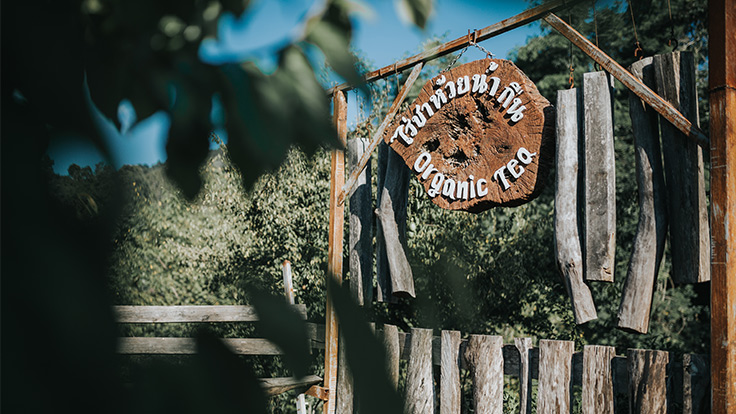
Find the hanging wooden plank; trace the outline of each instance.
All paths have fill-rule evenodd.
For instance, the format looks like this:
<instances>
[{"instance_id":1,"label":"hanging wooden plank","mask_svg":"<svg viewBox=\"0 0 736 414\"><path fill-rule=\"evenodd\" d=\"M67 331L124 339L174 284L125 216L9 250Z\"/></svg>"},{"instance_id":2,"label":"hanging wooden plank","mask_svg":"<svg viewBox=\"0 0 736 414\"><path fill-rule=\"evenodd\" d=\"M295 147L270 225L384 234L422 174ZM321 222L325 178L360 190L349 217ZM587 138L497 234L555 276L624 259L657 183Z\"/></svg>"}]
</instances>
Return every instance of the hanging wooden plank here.
<instances>
[{"instance_id":1,"label":"hanging wooden plank","mask_svg":"<svg viewBox=\"0 0 736 414\"><path fill-rule=\"evenodd\" d=\"M383 329L383 333L382 337L384 346L386 350L387 360L387 370L389 379L395 390L398 389L398 385L400 362L399 332L397 326L385 324Z\"/></svg>"},{"instance_id":2,"label":"hanging wooden plank","mask_svg":"<svg viewBox=\"0 0 736 414\"><path fill-rule=\"evenodd\" d=\"M392 295L390 273L386 251L386 243L380 219L376 221L376 273L377 295L377 302L384 302L395 303L399 300ZM376 205L380 207L386 173L389 149L387 145L383 141L378 145L377 156L377 198Z\"/></svg>"},{"instance_id":3,"label":"hanging wooden plank","mask_svg":"<svg viewBox=\"0 0 736 414\"><path fill-rule=\"evenodd\" d=\"M670 221L670 241L672 253L672 277L675 283L694 283L710 281L710 237L705 189L703 150L664 120L661 124L662 137L669 143L663 148L665 174L667 179L668 201L668 214ZM658 92L694 124L698 124L698 115L694 56L688 52L674 52L669 54L655 56L654 61Z\"/></svg>"},{"instance_id":4,"label":"hanging wooden plank","mask_svg":"<svg viewBox=\"0 0 736 414\"><path fill-rule=\"evenodd\" d=\"M655 284L664 250L667 229L666 192L659 139L658 117L655 111L630 91L629 96L629 108L634 138L639 200L639 220L632 254L627 273L618 314L618 328L644 334L648 332L651 306ZM655 81L653 58L647 57L636 62L629 68L632 74L650 87L654 87Z\"/></svg>"},{"instance_id":5,"label":"hanging wooden plank","mask_svg":"<svg viewBox=\"0 0 736 414\"><path fill-rule=\"evenodd\" d=\"M683 400L682 404L683 410L683 414L697 414L707 412L711 412L710 399L711 392L710 379L709 359L707 355L689 354L683 354Z\"/></svg>"},{"instance_id":6,"label":"hanging wooden plank","mask_svg":"<svg viewBox=\"0 0 736 414\"><path fill-rule=\"evenodd\" d=\"M345 177L344 160L344 151L340 149L332 149L329 206L328 263L328 269L326 277L331 278L340 284L342 280L344 217L344 205L337 202L338 193L343 186ZM328 288L326 305L325 356L325 373L324 384L328 391L328 398L324 405L324 414L335 414L338 359L338 326L337 317L332 307L331 294ZM333 97L333 118L338 138L344 146L346 142L347 132L347 100L345 92L336 92Z\"/></svg>"},{"instance_id":7,"label":"hanging wooden plank","mask_svg":"<svg viewBox=\"0 0 736 414\"><path fill-rule=\"evenodd\" d=\"M519 369L518 371L520 387L520 414L531 414L532 390L532 378L530 366L531 360L532 338L514 338L515 346L519 353ZM508 360L504 357L504 366Z\"/></svg>"},{"instance_id":8,"label":"hanging wooden plank","mask_svg":"<svg viewBox=\"0 0 736 414\"><path fill-rule=\"evenodd\" d=\"M615 355L615 347L592 345L585 345L583 353L583 362L582 395L581 406L583 414L614 414L614 404L613 381L612 362Z\"/></svg>"},{"instance_id":9,"label":"hanging wooden plank","mask_svg":"<svg viewBox=\"0 0 736 414\"><path fill-rule=\"evenodd\" d=\"M282 265L282 274L284 285L284 291L287 302L291 305L295 305L295 298L293 286L293 280L292 276L291 265L289 261L285 260ZM304 394L300 393L297 397L296 403L297 409L297 414L306 414L306 403Z\"/></svg>"},{"instance_id":10,"label":"hanging wooden plank","mask_svg":"<svg viewBox=\"0 0 736 414\"><path fill-rule=\"evenodd\" d=\"M572 358L574 350L574 341L539 340L539 376L537 398L537 412L541 414L552 413L570 413L572 408Z\"/></svg>"},{"instance_id":11,"label":"hanging wooden plank","mask_svg":"<svg viewBox=\"0 0 736 414\"><path fill-rule=\"evenodd\" d=\"M349 252L350 286L354 298L359 305L369 307L372 301L373 285L372 281L373 272L372 225L373 221L372 210L371 169L368 163L358 176L356 183L357 187L350 197L349 208L350 212L349 225ZM357 162L365 153L369 144L367 139L358 137L348 141L348 163L353 172L358 168Z\"/></svg>"},{"instance_id":12,"label":"hanging wooden plank","mask_svg":"<svg viewBox=\"0 0 736 414\"><path fill-rule=\"evenodd\" d=\"M629 376L629 404L631 413L651 414L660 413L667 413L668 409L667 398L667 366L669 362L669 353L664 351L629 349L627 353L627 357Z\"/></svg>"},{"instance_id":13,"label":"hanging wooden plank","mask_svg":"<svg viewBox=\"0 0 736 414\"><path fill-rule=\"evenodd\" d=\"M341 413L352 414L354 405L354 392L353 377L350 371L346 356L344 336L340 335L339 344L338 369L336 407L336 413Z\"/></svg>"},{"instance_id":14,"label":"hanging wooden plank","mask_svg":"<svg viewBox=\"0 0 736 414\"><path fill-rule=\"evenodd\" d=\"M597 318L595 307L590 290L583 280L583 262L580 239L578 231L578 176L579 166L578 155L579 117L577 89L557 91L557 132L555 198L555 214L554 218L555 246L558 268L562 274L565 285L571 300L576 323L581 324Z\"/></svg>"},{"instance_id":15,"label":"hanging wooden plank","mask_svg":"<svg viewBox=\"0 0 736 414\"><path fill-rule=\"evenodd\" d=\"M407 256L406 227L406 218L408 198L409 170L401 158L393 151L387 149L385 173L381 181L379 205L375 212L381 224L379 228L385 245L385 256L379 255L380 260L386 260L385 264L381 263L379 271L385 272L377 278L386 283L386 269L390 283L390 294L395 297L415 297L413 274ZM386 300L385 290L379 299Z\"/></svg>"},{"instance_id":16,"label":"hanging wooden plank","mask_svg":"<svg viewBox=\"0 0 736 414\"><path fill-rule=\"evenodd\" d=\"M583 74L584 130L583 150L584 158L583 175L584 183L584 227L583 244L585 275L585 280L613 282L614 269L616 230L615 158L613 143L612 79L604 72L592 72Z\"/></svg>"},{"instance_id":17,"label":"hanging wooden plank","mask_svg":"<svg viewBox=\"0 0 736 414\"><path fill-rule=\"evenodd\" d=\"M418 414L433 413L435 409L435 396L432 363L432 329L411 328L411 344L406 383L406 388L405 407L404 412L408 414Z\"/></svg>"},{"instance_id":18,"label":"hanging wooden plank","mask_svg":"<svg viewBox=\"0 0 736 414\"><path fill-rule=\"evenodd\" d=\"M503 357L502 353L503 341L502 336L476 335L471 335L468 340L468 344L465 353L465 358L472 375L473 389L473 402L474 412L480 414L503 414Z\"/></svg>"},{"instance_id":19,"label":"hanging wooden plank","mask_svg":"<svg viewBox=\"0 0 736 414\"><path fill-rule=\"evenodd\" d=\"M705 147L709 145L708 137L695 125L669 103L640 81L569 25L552 12L543 19L604 69L637 95L690 139Z\"/></svg>"},{"instance_id":20,"label":"hanging wooden plank","mask_svg":"<svg viewBox=\"0 0 736 414\"><path fill-rule=\"evenodd\" d=\"M440 414L461 414L461 395L460 372L460 351L461 337L459 331L441 331L441 364L440 387Z\"/></svg>"}]
</instances>

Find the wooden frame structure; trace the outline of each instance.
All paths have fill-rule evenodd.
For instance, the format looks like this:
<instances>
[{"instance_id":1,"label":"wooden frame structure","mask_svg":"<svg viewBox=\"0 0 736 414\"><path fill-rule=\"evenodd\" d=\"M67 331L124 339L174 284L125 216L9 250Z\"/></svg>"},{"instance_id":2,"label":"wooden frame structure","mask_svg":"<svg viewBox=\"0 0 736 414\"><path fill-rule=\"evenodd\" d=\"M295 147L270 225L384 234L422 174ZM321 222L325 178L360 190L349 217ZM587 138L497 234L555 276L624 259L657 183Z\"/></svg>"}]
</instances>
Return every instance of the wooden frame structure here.
<instances>
[{"instance_id":1,"label":"wooden frame structure","mask_svg":"<svg viewBox=\"0 0 736 414\"><path fill-rule=\"evenodd\" d=\"M710 77L711 139L670 104L553 13L582 2L582 0L552 0L519 14L436 47L366 74L364 80L367 84L415 67L402 92L393 104L386 119L350 177L345 181L345 158L343 149L332 150L329 225L328 277L338 281L342 281L342 261L344 214L344 200L351 192L359 175L382 137L382 130L396 111L424 63L464 48L472 43L482 41L541 19L554 28L689 138L703 146L710 145L711 179L711 224L713 252L711 260L711 354L712 408L714 413L727 413L736 411L736 201L736 87L736 0L709 0ZM326 314L325 384L327 395L324 413L331 414L335 413L338 351L338 325L328 290ZM335 124L341 141L345 143L347 132L346 92L352 88L349 84L342 84L327 90L333 101Z\"/></svg>"}]
</instances>

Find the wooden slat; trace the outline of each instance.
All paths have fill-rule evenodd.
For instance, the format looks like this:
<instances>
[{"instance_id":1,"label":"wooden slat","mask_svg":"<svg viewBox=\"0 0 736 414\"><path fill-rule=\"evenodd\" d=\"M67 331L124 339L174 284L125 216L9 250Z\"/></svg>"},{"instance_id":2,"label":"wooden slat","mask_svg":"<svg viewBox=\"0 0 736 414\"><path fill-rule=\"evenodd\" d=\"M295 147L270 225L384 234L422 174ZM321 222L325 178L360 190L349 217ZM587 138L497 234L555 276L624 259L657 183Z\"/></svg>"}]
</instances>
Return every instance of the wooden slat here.
<instances>
[{"instance_id":1,"label":"wooden slat","mask_svg":"<svg viewBox=\"0 0 736 414\"><path fill-rule=\"evenodd\" d=\"M338 193L344 184L345 174L344 151L340 149L332 149L329 206L328 262L328 269L326 277L341 284L342 280L343 250L344 214L344 206L337 201ZM324 382L325 388L328 388L328 398L324 406L324 414L335 414L338 355L338 321L332 304L330 291L328 288L326 306L325 361ZM333 119L339 141L345 145L347 134L347 98L345 93L341 91L336 91L333 96Z\"/></svg>"},{"instance_id":2,"label":"wooden slat","mask_svg":"<svg viewBox=\"0 0 736 414\"><path fill-rule=\"evenodd\" d=\"M539 380L537 398L537 412L541 414L552 413L562 414L571 412L572 408L572 359L574 348L574 341L539 340Z\"/></svg>"},{"instance_id":3,"label":"wooden slat","mask_svg":"<svg viewBox=\"0 0 736 414\"><path fill-rule=\"evenodd\" d=\"M291 390L305 388L309 387L322 381L321 377L314 375L310 375L303 378L286 377L266 378L260 378L259 380L262 388L267 395L271 396L280 394Z\"/></svg>"},{"instance_id":4,"label":"wooden slat","mask_svg":"<svg viewBox=\"0 0 736 414\"><path fill-rule=\"evenodd\" d=\"M562 274L565 285L571 300L576 323L581 324L597 318L595 307L590 290L583 280L583 260L579 230L578 198L579 152L578 145L580 113L578 109L578 94L576 89L558 90L556 127L557 132L555 198L554 211L555 248L558 268Z\"/></svg>"},{"instance_id":5,"label":"wooden slat","mask_svg":"<svg viewBox=\"0 0 736 414\"><path fill-rule=\"evenodd\" d=\"M583 414L614 414L614 409L613 374L612 367L612 361L615 356L615 348L607 346L589 345L585 345L583 353L583 364L582 395L581 406Z\"/></svg>"},{"instance_id":6,"label":"wooden slat","mask_svg":"<svg viewBox=\"0 0 736 414\"><path fill-rule=\"evenodd\" d=\"M705 187L703 149L690 140L664 120L661 124L662 140L667 143L663 148L665 174L667 181L668 216L670 221L670 243L672 254L672 277L675 283L694 283L710 281L710 237ZM658 55L654 57L657 91L695 125L698 121L698 115L694 57L690 52L674 52L666 55Z\"/></svg>"},{"instance_id":7,"label":"wooden slat","mask_svg":"<svg viewBox=\"0 0 736 414\"><path fill-rule=\"evenodd\" d=\"M148 337L123 337L118 339L118 345L117 352L120 354L149 354L172 355L185 355L197 353L195 338ZM280 349L269 341L262 338L238 338L236 339L222 339L226 346L234 353L241 355L281 355Z\"/></svg>"},{"instance_id":8,"label":"wooden slat","mask_svg":"<svg viewBox=\"0 0 736 414\"><path fill-rule=\"evenodd\" d=\"M284 291L287 302L292 305L295 305L295 298L293 286L293 282L291 268L291 263L287 260L285 260L282 265L282 274L284 285ZM296 403L297 409L297 414L306 414L306 403L304 394L300 393L297 397Z\"/></svg>"},{"instance_id":9,"label":"wooden slat","mask_svg":"<svg viewBox=\"0 0 736 414\"><path fill-rule=\"evenodd\" d=\"M372 230L373 225L371 179L371 169L369 163L357 177L355 192L350 196L349 211L349 253L350 286L353 297L360 306L370 307L373 297L373 250L372 241L373 237ZM368 139L356 137L348 141L348 164L355 174L358 167L358 160L367 153Z\"/></svg>"},{"instance_id":10,"label":"wooden slat","mask_svg":"<svg viewBox=\"0 0 736 414\"><path fill-rule=\"evenodd\" d=\"M667 402L667 366L669 362L669 352L647 350L629 349L627 355L629 375L629 400L630 412L644 414L667 413L669 408Z\"/></svg>"},{"instance_id":11,"label":"wooden slat","mask_svg":"<svg viewBox=\"0 0 736 414\"><path fill-rule=\"evenodd\" d=\"M654 111L634 94L629 93L629 109L634 137L639 203L639 213L638 226L618 314L618 327L624 329L644 334L648 332L650 314L655 283L665 246L667 227L667 215L666 192L659 139L658 116ZM630 71L646 85L654 87L655 81L653 58L648 57L631 64Z\"/></svg>"},{"instance_id":12,"label":"wooden slat","mask_svg":"<svg viewBox=\"0 0 736 414\"><path fill-rule=\"evenodd\" d=\"M476 31L473 35L460 37L419 54L409 57L368 73L363 78L366 83L373 82L403 71L421 62L426 62L459 50L469 45L471 41L481 42L509 31L541 19L548 13L568 8L582 2L582 0L551 0L521 13ZM330 97L335 90L348 90L353 89L351 85L344 83L331 88L326 92Z\"/></svg>"},{"instance_id":13,"label":"wooden slat","mask_svg":"<svg viewBox=\"0 0 736 414\"><path fill-rule=\"evenodd\" d=\"M682 404L683 410L683 414L697 414L705 412L710 412L710 397L711 393L710 380L710 372L709 359L707 355L689 354L683 354L683 400Z\"/></svg>"},{"instance_id":14,"label":"wooden slat","mask_svg":"<svg viewBox=\"0 0 736 414\"><path fill-rule=\"evenodd\" d=\"M554 14L550 14L543 18L549 24L600 65L606 71L610 73L630 90L642 99L661 115L687 136L702 146L708 146L708 138L703 132L670 104L641 82L583 36Z\"/></svg>"},{"instance_id":15,"label":"wooden slat","mask_svg":"<svg viewBox=\"0 0 736 414\"><path fill-rule=\"evenodd\" d=\"M432 362L432 329L413 328L411 331L411 343L406 385L405 407L404 412L408 414L420 414L433 413L435 409L435 398Z\"/></svg>"},{"instance_id":16,"label":"wooden slat","mask_svg":"<svg viewBox=\"0 0 736 414\"><path fill-rule=\"evenodd\" d=\"M518 373L520 386L520 414L531 414L532 390L532 378L530 366L531 360L530 350L532 349L532 338L514 338L515 346L518 351L520 360ZM507 360L504 356L504 366Z\"/></svg>"},{"instance_id":17,"label":"wooden slat","mask_svg":"<svg viewBox=\"0 0 736 414\"><path fill-rule=\"evenodd\" d=\"M336 412L339 413L352 414L354 407L354 398L353 377L347 362L345 346L345 340L341 334L339 342L338 374L337 385L336 408Z\"/></svg>"},{"instance_id":18,"label":"wooden slat","mask_svg":"<svg viewBox=\"0 0 736 414\"><path fill-rule=\"evenodd\" d=\"M382 228L381 220L376 220L376 274L377 296L377 302L382 302L395 303L399 300L391 294L392 290L391 282L386 249L386 242ZM387 143L382 142L378 145L377 156L377 200L376 205L380 207L387 167L390 149Z\"/></svg>"},{"instance_id":19,"label":"wooden slat","mask_svg":"<svg viewBox=\"0 0 736 414\"><path fill-rule=\"evenodd\" d=\"M253 306L232 305L232 306L221 305L219 306L114 306L113 310L117 323L189 323L212 322L258 322L258 317ZM300 304L294 306L301 316L306 320L306 305Z\"/></svg>"},{"instance_id":20,"label":"wooden slat","mask_svg":"<svg viewBox=\"0 0 736 414\"><path fill-rule=\"evenodd\" d=\"M459 331L441 331L441 361L440 365L441 369L440 380L440 414L460 414L461 410L460 358L460 349L461 339Z\"/></svg>"},{"instance_id":21,"label":"wooden slat","mask_svg":"<svg viewBox=\"0 0 736 414\"><path fill-rule=\"evenodd\" d=\"M471 371L473 386L473 401L474 413L483 414L503 414L503 358L502 354L503 340L502 336L476 335L470 335L465 353L465 357Z\"/></svg>"},{"instance_id":22,"label":"wooden slat","mask_svg":"<svg viewBox=\"0 0 736 414\"><path fill-rule=\"evenodd\" d=\"M398 389L399 371L400 362L399 335L397 326L385 324L382 333L383 344L386 350L387 362L386 360L387 366L388 377L395 390Z\"/></svg>"},{"instance_id":23,"label":"wooden slat","mask_svg":"<svg viewBox=\"0 0 736 414\"><path fill-rule=\"evenodd\" d=\"M611 79L605 72L591 72L583 75L584 126L583 155L585 160L583 165L584 191L584 222L583 251L585 269L584 274L585 280L613 282L614 276L614 263L616 242L616 212L615 165Z\"/></svg>"}]
</instances>

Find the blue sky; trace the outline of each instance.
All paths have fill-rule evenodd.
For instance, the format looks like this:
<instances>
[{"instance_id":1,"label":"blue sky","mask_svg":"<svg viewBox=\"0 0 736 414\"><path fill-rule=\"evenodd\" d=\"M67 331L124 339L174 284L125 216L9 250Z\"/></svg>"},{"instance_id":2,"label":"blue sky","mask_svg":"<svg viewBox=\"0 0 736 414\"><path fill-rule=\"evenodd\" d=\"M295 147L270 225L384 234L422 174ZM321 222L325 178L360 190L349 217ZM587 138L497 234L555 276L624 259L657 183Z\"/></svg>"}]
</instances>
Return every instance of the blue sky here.
<instances>
[{"instance_id":1,"label":"blue sky","mask_svg":"<svg viewBox=\"0 0 736 414\"><path fill-rule=\"evenodd\" d=\"M521 1L436 0L434 12L425 30L420 30L402 21L393 1L381 0L365 3L367 11L359 13L354 21L353 49L375 68L386 66L401 58L420 52L423 42L438 36L450 40L467 34L468 30L479 29L519 13L528 7L528 3ZM265 71L273 65L275 52L291 40L298 38L305 18L316 6L309 0L256 0L239 20L228 14L221 18L217 41L203 42L200 55L203 60L214 63L230 61L255 60ZM170 121L164 113L158 113L131 126L134 119L134 109L124 101L119 108L119 117L123 124L122 134L111 122L98 114L98 120L113 155L112 164L117 168L126 164L153 164L166 159L165 141ZM82 166L93 166L103 161L102 155L88 142L70 137L52 139L48 153L54 161L54 171L64 175L72 162ZM525 26L481 43L481 45L499 57L505 57L512 48L524 44L528 36L539 34L539 23ZM353 124L358 114L356 100L349 96L349 114ZM485 56L479 49L471 48L463 56L472 61Z\"/></svg>"}]
</instances>

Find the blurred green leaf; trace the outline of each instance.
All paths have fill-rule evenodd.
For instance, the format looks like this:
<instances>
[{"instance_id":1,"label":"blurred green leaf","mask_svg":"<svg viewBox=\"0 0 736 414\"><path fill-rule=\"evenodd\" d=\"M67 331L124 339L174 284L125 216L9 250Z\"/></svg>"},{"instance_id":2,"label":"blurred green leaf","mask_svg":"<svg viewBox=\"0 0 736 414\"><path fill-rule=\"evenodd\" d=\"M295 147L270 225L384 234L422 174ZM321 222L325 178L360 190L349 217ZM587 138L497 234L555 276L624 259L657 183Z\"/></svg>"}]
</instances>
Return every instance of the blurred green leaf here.
<instances>
[{"instance_id":1,"label":"blurred green leaf","mask_svg":"<svg viewBox=\"0 0 736 414\"><path fill-rule=\"evenodd\" d=\"M433 9L433 0L399 0L399 6L407 16L411 22L422 29L424 29Z\"/></svg>"}]
</instances>

